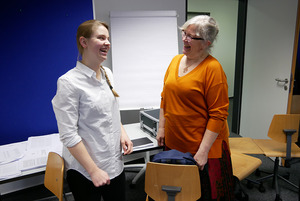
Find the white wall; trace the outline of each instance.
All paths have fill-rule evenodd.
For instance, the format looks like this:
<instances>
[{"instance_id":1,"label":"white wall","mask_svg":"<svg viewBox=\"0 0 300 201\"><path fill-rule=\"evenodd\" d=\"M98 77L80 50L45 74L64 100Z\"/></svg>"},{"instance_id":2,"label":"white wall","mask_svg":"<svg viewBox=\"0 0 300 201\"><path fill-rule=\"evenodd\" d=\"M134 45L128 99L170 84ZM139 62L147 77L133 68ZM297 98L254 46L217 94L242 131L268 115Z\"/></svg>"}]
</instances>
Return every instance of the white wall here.
<instances>
[{"instance_id":1,"label":"white wall","mask_svg":"<svg viewBox=\"0 0 300 201\"><path fill-rule=\"evenodd\" d=\"M109 15L110 11L124 11L147 10L173 10L177 11L178 17L178 25L181 26L185 22L186 8L186 4L185 0L108 0L110 1L102 0L93 0L94 8L94 18L100 20L104 21L110 24L109 19ZM113 69L111 57L111 53L109 53L108 59L103 64L108 67ZM134 43L134 41L124 41L125 46L130 45L130 43ZM182 42L183 41L179 40L179 50L181 50L183 46ZM132 27L128 24L128 29L133 29L136 27ZM165 33L161 33L161 37L169 37L163 34ZM181 34L178 30L178 37L181 38ZM134 56L134 51L131 55ZM156 44L159 46L162 44ZM157 30L158 32L161 30ZM155 42L155 38L153 41ZM113 49L113 43L112 46Z\"/></svg>"},{"instance_id":2,"label":"white wall","mask_svg":"<svg viewBox=\"0 0 300 201\"><path fill-rule=\"evenodd\" d=\"M229 87L228 91L229 97L233 97L234 87L235 62L236 46L237 27L238 7L238 0L188 0L188 12L210 12L210 16L216 19L219 25L220 30L217 41L216 41L213 49L212 50L212 55L218 59L222 66L227 76L228 85Z\"/></svg>"}]
</instances>

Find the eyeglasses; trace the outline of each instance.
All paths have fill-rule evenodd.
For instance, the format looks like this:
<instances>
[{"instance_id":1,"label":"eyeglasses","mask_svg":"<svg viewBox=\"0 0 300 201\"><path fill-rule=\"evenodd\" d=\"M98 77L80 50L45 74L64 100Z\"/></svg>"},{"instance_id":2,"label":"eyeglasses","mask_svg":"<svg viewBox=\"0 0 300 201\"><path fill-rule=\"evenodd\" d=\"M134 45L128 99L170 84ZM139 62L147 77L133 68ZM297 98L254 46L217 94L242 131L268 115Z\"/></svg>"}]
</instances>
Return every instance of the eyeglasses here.
<instances>
[{"instance_id":1,"label":"eyeglasses","mask_svg":"<svg viewBox=\"0 0 300 201\"><path fill-rule=\"evenodd\" d=\"M192 35L187 35L185 31L182 31L182 39L186 38L187 42L189 43L193 40L205 40L203 38L199 38L191 36Z\"/></svg>"}]
</instances>

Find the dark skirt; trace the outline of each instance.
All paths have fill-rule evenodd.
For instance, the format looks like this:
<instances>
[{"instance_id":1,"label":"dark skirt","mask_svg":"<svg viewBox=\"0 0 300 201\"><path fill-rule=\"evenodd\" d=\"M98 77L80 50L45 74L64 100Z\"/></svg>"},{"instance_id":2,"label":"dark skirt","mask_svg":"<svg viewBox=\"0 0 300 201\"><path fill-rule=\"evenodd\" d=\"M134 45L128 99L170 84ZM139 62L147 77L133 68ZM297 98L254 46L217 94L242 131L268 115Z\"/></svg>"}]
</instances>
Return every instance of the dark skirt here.
<instances>
[{"instance_id":1,"label":"dark skirt","mask_svg":"<svg viewBox=\"0 0 300 201\"><path fill-rule=\"evenodd\" d=\"M234 179L232 169L231 159L229 150L227 145L223 140L222 154L222 158L212 159L208 159L206 166L203 171L199 171L200 175L201 185L201 196L200 201L209 201L213 200L222 201L230 201L234 200Z\"/></svg>"}]
</instances>

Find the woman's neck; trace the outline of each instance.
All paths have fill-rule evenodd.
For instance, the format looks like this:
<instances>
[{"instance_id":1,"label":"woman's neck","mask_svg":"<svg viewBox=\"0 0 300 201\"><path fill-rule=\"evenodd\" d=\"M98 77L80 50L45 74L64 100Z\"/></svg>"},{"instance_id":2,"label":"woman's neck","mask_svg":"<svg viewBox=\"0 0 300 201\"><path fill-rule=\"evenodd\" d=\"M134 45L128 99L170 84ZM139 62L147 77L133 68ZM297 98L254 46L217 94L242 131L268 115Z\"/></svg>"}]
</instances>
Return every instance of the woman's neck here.
<instances>
[{"instance_id":1,"label":"woman's neck","mask_svg":"<svg viewBox=\"0 0 300 201\"><path fill-rule=\"evenodd\" d=\"M81 63L82 63L88 67L96 72L99 70L101 63L97 62L91 62L91 60L88 60L83 58L81 61Z\"/></svg>"},{"instance_id":2,"label":"woman's neck","mask_svg":"<svg viewBox=\"0 0 300 201\"><path fill-rule=\"evenodd\" d=\"M96 72L96 77L99 81L101 78L101 71L100 69L101 63L97 62L93 63L94 62L89 62L89 60L81 59L83 60L79 61L91 69Z\"/></svg>"},{"instance_id":3,"label":"woman's neck","mask_svg":"<svg viewBox=\"0 0 300 201\"><path fill-rule=\"evenodd\" d=\"M185 61L186 66L192 65L196 63L198 63L198 64L202 62L209 54L206 52L205 52L201 54L194 57L193 57L186 55L184 56L186 56Z\"/></svg>"}]
</instances>

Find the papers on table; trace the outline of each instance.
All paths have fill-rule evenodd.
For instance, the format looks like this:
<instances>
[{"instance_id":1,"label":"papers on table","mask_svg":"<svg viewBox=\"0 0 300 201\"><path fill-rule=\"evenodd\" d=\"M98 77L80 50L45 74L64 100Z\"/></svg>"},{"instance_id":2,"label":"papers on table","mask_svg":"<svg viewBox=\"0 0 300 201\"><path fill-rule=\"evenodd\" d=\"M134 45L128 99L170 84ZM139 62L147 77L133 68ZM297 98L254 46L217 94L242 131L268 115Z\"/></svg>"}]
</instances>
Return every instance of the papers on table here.
<instances>
[{"instance_id":1,"label":"papers on table","mask_svg":"<svg viewBox=\"0 0 300 201\"><path fill-rule=\"evenodd\" d=\"M50 134L52 135L48 135L33 137L29 137L28 139L27 146L27 150L25 156L20 160L19 165L20 170L26 170L44 166L46 166L48 154L51 151L55 152L61 155L62 153L62 144L59 139L59 134Z\"/></svg>"},{"instance_id":2,"label":"papers on table","mask_svg":"<svg viewBox=\"0 0 300 201\"><path fill-rule=\"evenodd\" d=\"M0 146L0 179L3 179L12 177L17 176L21 174L21 172L18 166L18 160L19 160L23 157L26 150L27 142L25 141L26 142L21 142Z\"/></svg>"},{"instance_id":3,"label":"papers on table","mask_svg":"<svg viewBox=\"0 0 300 201\"><path fill-rule=\"evenodd\" d=\"M25 149L26 151L27 142L21 142L17 143L14 143L6 145L0 146L0 165L12 162L19 159L23 157L24 155Z\"/></svg>"},{"instance_id":4,"label":"papers on table","mask_svg":"<svg viewBox=\"0 0 300 201\"><path fill-rule=\"evenodd\" d=\"M0 180L11 178L22 174L22 171L33 169L46 166L49 151L55 152L61 155L62 153L62 144L59 139L59 134L51 134L49 135L37 136L33 137L29 137L27 141L0 146Z\"/></svg>"},{"instance_id":5,"label":"papers on table","mask_svg":"<svg viewBox=\"0 0 300 201\"><path fill-rule=\"evenodd\" d=\"M21 172L18 167L18 161L15 161L13 162L1 165L0 166L0 180L5 179L11 178L17 176L21 175Z\"/></svg>"}]
</instances>

